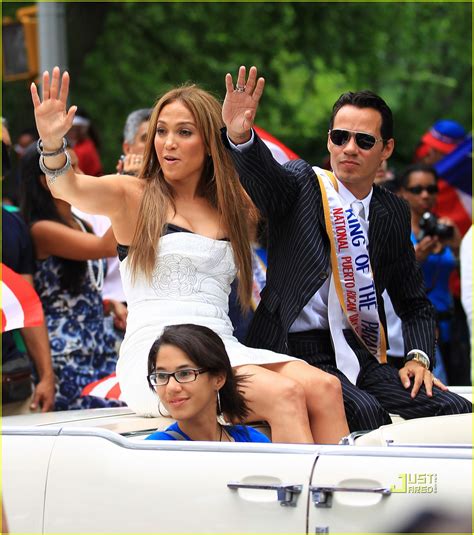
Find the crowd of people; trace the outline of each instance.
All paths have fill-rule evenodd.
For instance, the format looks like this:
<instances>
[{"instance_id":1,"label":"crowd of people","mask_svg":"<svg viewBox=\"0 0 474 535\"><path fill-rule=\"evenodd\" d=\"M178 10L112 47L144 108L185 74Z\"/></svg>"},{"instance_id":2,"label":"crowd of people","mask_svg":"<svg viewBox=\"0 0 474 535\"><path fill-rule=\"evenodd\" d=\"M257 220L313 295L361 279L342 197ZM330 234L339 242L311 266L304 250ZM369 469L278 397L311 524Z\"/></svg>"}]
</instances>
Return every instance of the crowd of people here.
<instances>
[{"instance_id":1,"label":"crowd of people","mask_svg":"<svg viewBox=\"0 0 474 535\"><path fill-rule=\"evenodd\" d=\"M416 150L416 163L396 174L387 163L394 149L392 112L383 99L370 91L346 92L336 101L329 123L327 168L315 167L302 160L276 160L253 126L265 83L254 68L240 67L235 80L227 73L224 104L195 85L183 85L165 93L153 108L133 111L125 122L122 155L113 174L103 175L97 136L85 111L67 105L70 75L57 69L43 75L41 97L34 83L31 89L38 139L23 147L14 173L18 186L19 214L3 200L4 262L35 285L45 312L45 325L3 335L3 366L32 358L34 388L29 373L23 373L22 399L3 397L11 413L127 405L140 415L153 416L167 411L177 422L150 439L179 440L268 441L266 437L244 424L258 420L268 421L274 442L335 443L351 431L374 429L391 421L390 412L409 418L472 412L471 402L449 391L445 384L469 384L469 353L459 356L459 332L452 323L467 320L455 311L459 296L452 293L452 279L458 271L462 235L453 220L434 216L439 177L434 164L467 135L454 121L437 122ZM84 387L117 371L122 401L82 395ZM8 128L3 121L4 172L8 167Z\"/></svg>"}]
</instances>

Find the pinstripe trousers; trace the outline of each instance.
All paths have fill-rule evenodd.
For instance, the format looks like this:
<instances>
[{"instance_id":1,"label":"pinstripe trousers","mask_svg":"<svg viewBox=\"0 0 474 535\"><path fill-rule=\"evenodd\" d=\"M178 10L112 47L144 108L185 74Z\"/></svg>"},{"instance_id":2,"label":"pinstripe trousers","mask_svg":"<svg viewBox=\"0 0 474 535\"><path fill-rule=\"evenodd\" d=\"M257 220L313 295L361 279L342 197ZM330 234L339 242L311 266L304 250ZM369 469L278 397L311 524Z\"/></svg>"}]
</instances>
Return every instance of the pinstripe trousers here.
<instances>
[{"instance_id":1,"label":"pinstripe trousers","mask_svg":"<svg viewBox=\"0 0 474 535\"><path fill-rule=\"evenodd\" d=\"M472 405L467 399L450 392L445 392L434 386L432 398L427 396L423 385L414 399L410 398L411 388L405 389L400 380L398 370L389 364L381 364L361 345L352 331L344 331L344 335L357 357L361 368L356 385L352 384L346 376L337 368L329 330L315 330L300 333L289 333L288 338L289 354L300 358L322 370L338 377L341 382L346 415L351 432L355 431L375 429L382 425L391 423L389 413L397 414L406 419L472 412Z\"/></svg>"}]
</instances>

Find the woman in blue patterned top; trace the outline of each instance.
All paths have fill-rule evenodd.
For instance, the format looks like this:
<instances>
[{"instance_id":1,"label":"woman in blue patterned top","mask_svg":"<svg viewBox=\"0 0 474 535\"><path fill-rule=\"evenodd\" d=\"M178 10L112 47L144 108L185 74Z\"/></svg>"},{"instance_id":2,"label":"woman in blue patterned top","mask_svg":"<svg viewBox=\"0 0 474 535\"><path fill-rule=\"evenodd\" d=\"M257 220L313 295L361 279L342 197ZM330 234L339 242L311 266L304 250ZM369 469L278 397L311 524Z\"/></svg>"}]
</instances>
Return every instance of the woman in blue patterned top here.
<instances>
[{"instance_id":1,"label":"woman in blue patterned top","mask_svg":"<svg viewBox=\"0 0 474 535\"><path fill-rule=\"evenodd\" d=\"M147 438L153 440L184 440L254 442L270 442L266 436L252 428L242 425L223 425L217 418L223 415L234 423L245 421L250 413L239 387L246 381L245 376L235 376L228 356L221 338L213 331L207 327L191 324L181 324L166 327L161 335L152 345L148 358L148 381L150 388L159 396L159 401L177 422L163 431L157 431Z\"/></svg>"},{"instance_id":2,"label":"woman in blue patterned top","mask_svg":"<svg viewBox=\"0 0 474 535\"><path fill-rule=\"evenodd\" d=\"M104 311L101 291L105 266L105 257L114 255L116 243L110 231L102 237L95 236L85 222L74 216L69 203L59 199L54 199L47 186L45 176L39 166L36 148L33 144L23 154L21 170L21 204L22 214L30 229L36 256L35 287L40 297L45 314L49 337L53 367L56 377L55 410L63 410L123 406L122 401L108 400L93 396L81 396L82 389L87 385L114 372L118 356L114 346L114 338L104 329Z\"/></svg>"}]
</instances>

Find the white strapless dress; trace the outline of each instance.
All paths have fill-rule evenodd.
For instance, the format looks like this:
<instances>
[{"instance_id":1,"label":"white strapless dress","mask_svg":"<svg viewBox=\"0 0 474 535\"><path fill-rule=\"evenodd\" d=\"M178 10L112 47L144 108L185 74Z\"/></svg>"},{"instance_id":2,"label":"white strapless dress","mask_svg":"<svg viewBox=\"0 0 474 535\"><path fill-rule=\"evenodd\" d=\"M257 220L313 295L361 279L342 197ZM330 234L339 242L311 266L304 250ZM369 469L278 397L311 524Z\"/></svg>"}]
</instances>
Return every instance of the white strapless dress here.
<instances>
[{"instance_id":1,"label":"white strapless dress","mask_svg":"<svg viewBox=\"0 0 474 535\"><path fill-rule=\"evenodd\" d=\"M130 408L139 414L149 416L158 416L158 398L150 390L146 379L148 353L153 343L167 325L189 323L207 326L220 335L224 343L233 367L249 364L267 364L295 360L291 357L267 350L246 347L233 336L233 327L228 315L228 301L231 284L237 274L230 241L216 240L188 232L176 232L161 237L157 264L150 283L140 276L132 284L128 257L121 262L120 270L128 307L127 329L121 348L117 368L117 375L122 393L122 398Z\"/></svg>"}]
</instances>

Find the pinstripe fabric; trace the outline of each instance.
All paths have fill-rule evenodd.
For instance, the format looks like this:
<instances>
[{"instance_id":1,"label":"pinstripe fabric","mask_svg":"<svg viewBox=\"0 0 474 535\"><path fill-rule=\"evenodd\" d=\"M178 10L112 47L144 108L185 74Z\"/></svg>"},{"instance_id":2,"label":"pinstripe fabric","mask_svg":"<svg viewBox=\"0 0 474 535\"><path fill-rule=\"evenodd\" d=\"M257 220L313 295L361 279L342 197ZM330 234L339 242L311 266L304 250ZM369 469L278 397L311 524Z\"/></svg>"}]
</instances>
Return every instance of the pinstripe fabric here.
<instances>
[{"instance_id":1,"label":"pinstripe fabric","mask_svg":"<svg viewBox=\"0 0 474 535\"><path fill-rule=\"evenodd\" d=\"M255 143L245 152L231 151L243 185L262 214L269 220L267 284L262 293L262 298L249 331L247 342L251 346L268 348L282 352L287 351L287 335L290 327L302 309L328 276L330 267L329 244L325 231L321 195L317 181L311 166L302 160L293 160L281 166L273 159L267 147L255 135ZM432 306L425 294L422 273L415 259L413 246L410 239L410 213L407 203L386 190L374 186L369 215L369 252L374 275L381 320L386 328L382 291L387 288L397 314L402 320L405 350L420 349L434 360L435 326Z\"/></svg>"},{"instance_id":2,"label":"pinstripe fabric","mask_svg":"<svg viewBox=\"0 0 474 535\"><path fill-rule=\"evenodd\" d=\"M264 143L255 134L255 143L245 152L230 151L242 183L262 215L267 218L269 226L267 283L261 294L261 302L256 311L246 341L247 345L266 348L300 357L302 348L288 347L288 330L310 298L316 293L330 273L329 242L325 230L320 189L311 166L303 160L293 160L282 166L277 163ZM407 203L386 190L374 186L369 215L369 252L374 275L381 322L386 326L382 292L387 289L397 314L401 318L406 353L412 349L422 349L434 363L435 329L433 309L425 294L422 273L416 261L410 237L410 212ZM451 394L442 397L441 392L434 397L442 399L449 407L440 408L422 392L417 397L417 403L413 403L401 384L396 371L389 366L380 366L375 359L355 345L354 349L362 365L356 389L347 379L342 379L346 409L355 429L372 429L387 422L387 411L402 413L406 417L426 416L439 413L468 412L473 409ZM337 375L342 375L335 367L334 355L332 351L332 362L311 362ZM230 150L224 128L222 141ZM309 350L313 357L316 353L313 348Z\"/></svg>"},{"instance_id":3,"label":"pinstripe fabric","mask_svg":"<svg viewBox=\"0 0 474 535\"><path fill-rule=\"evenodd\" d=\"M410 397L411 388L405 389L401 383L397 369L389 365L380 365L357 340L353 332L345 330L344 333L348 342L354 350L362 367L355 386L337 369L329 331L310 331L306 333L289 334L289 352L327 372L337 376L341 381L347 420L351 431L376 429L380 426L391 422L389 413L398 414L405 419L472 412L472 404L462 397L450 392L445 392L435 387L432 399L427 396L423 386L414 400Z\"/></svg>"}]
</instances>

